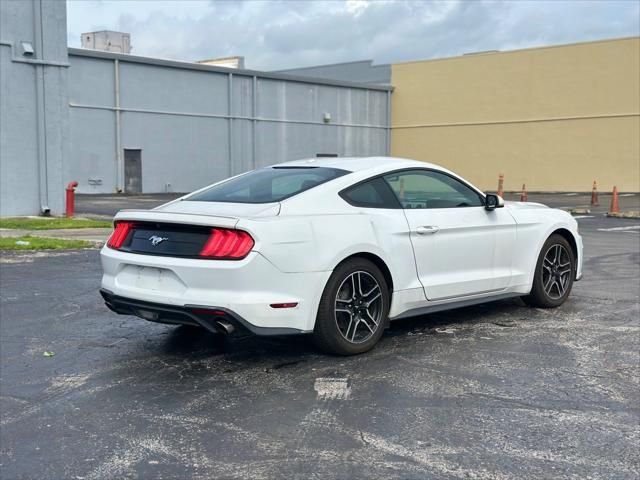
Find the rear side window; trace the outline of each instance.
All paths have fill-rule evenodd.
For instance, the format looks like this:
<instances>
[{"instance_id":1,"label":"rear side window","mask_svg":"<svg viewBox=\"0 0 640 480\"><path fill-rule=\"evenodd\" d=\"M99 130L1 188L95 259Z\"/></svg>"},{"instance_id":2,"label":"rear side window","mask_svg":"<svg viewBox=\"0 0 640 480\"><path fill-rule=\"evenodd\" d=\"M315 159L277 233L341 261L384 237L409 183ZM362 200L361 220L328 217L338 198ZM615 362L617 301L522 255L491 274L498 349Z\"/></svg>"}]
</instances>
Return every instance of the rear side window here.
<instances>
[{"instance_id":1,"label":"rear side window","mask_svg":"<svg viewBox=\"0 0 640 480\"><path fill-rule=\"evenodd\" d=\"M277 202L349 173L345 170L321 167L270 167L253 171L211 187L201 192L189 196L184 200L191 201L200 201L234 203L268 203Z\"/></svg>"},{"instance_id":2,"label":"rear side window","mask_svg":"<svg viewBox=\"0 0 640 480\"><path fill-rule=\"evenodd\" d=\"M401 208L395 196L385 181L380 177L358 184L343 191L340 194L342 198L352 205L367 208Z\"/></svg>"}]
</instances>

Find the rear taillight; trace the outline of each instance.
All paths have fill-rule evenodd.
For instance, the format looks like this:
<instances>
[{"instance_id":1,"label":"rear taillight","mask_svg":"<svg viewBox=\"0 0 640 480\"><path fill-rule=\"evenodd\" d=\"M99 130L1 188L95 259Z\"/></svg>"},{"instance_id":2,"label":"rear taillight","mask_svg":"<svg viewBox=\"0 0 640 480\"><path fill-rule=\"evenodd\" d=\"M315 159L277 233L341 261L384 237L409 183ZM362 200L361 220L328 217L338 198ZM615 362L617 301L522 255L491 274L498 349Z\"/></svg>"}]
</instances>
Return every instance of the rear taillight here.
<instances>
[{"instance_id":1,"label":"rear taillight","mask_svg":"<svg viewBox=\"0 0 640 480\"><path fill-rule=\"evenodd\" d=\"M209 237L206 243L198 255L203 257L221 259L232 259L236 260L245 258L254 246L254 240L246 231L217 228L212 229Z\"/></svg>"},{"instance_id":2,"label":"rear taillight","mask_svg":"<svg viewBox=\"0 0 640 480\"><path fill-rule=\"evenodd\" d=\"M107 246L114 249L118 249L121 248L127 237L129 233L132 229L135 223L129 222L119 222L115 224L115 229L108 241Z\"/></svg>"}]
</instances>

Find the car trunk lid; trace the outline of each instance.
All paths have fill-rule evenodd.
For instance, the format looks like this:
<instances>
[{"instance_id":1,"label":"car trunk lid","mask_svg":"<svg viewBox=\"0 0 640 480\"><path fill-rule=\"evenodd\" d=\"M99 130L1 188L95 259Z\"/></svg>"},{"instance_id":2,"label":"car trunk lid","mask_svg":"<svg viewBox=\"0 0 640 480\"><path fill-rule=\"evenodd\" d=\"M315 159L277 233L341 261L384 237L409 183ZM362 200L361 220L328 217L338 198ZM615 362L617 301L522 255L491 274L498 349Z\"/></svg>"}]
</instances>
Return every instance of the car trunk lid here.
<instances>
[{"instance_id":1,"label":"car trunk lid","mask_svg":"<svg viewBox=\"0 0 640 480\"><path fill-rule=\"evenodd\" d=\"M237 217L216 215L200 215L192 213L176 213L153 210L124 210L119 212L113 220L117 223L125 222L130 224L128 231L121 244L117 249L125 252L152 255L194 258L201 258L201 253L210 238L213 229L221 229L234 230L239 220Z\"/></svg>"}]
</instances>

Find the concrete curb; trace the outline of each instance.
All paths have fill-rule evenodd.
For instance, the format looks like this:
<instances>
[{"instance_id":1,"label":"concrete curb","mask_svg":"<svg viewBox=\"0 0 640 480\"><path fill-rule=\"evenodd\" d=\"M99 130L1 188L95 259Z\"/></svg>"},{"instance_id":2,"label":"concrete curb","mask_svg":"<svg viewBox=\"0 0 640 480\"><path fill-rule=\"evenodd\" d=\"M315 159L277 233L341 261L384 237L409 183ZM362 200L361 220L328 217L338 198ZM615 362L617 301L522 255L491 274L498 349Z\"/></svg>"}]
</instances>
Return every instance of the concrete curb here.
<instances>
[{"instance_id":1,"label":"concrete curb","mask_svg":"<svg viewBox=\"0 0 640 480\"><path fill-rule=\"evenodd\" d=\"M617 218L636 219L640 219L640 211L624 211L622 212L614 212L616 213L609 212L605 215L608 217Z\"/></svg>"},{"instance_id":2,"label":"concrete curb","mask_svg":"<svg viewBox=\"0 0 640 480\"><path fill-rule=\"evenodd\" d=\"M589 208L572 208L567 210L570 214L575 215L591 214L591 209Z\"/></svg>"}]
</instances>

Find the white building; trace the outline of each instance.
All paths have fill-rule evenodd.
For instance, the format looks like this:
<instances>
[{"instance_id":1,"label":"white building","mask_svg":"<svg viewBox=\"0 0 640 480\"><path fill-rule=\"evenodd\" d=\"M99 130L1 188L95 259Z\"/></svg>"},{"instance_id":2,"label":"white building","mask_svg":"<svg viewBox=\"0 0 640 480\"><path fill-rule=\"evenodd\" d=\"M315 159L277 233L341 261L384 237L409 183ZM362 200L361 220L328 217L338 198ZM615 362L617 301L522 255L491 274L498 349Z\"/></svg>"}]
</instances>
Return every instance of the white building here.
<instances>
[{"instance_id":1,"label":"white building","mask_svg":"<svg viewBox=\"0 0 640 480\"><path fill-rule=\"evenodd\" d=\"M103 31L89 32L81 34L81 42L82 48L118 53L129 54L131 51L130 33L105 30Z\"/></svg>"}]
</instances>

